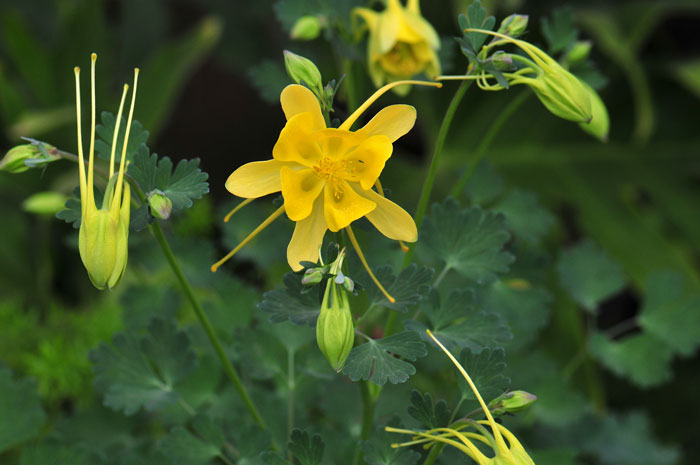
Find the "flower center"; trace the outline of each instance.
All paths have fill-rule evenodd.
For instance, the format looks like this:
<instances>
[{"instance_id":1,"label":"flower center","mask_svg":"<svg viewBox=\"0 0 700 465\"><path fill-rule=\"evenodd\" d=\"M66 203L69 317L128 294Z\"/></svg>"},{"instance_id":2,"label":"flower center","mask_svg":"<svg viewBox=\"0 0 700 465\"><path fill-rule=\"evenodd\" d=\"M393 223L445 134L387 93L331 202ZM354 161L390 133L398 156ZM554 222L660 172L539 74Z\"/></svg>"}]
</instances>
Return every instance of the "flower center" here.
<instances>
[{"instance_id":1,"label":"flower center","mask_svg":"<svg viewBox=\"0 0 700 465\"><path fill-rule=\"evenodd\" d=\"M327 183L333 186L334 196L337 200L341 199L343 192L340 181L348 176L353 174L355 170L353 162L346 159L338 160L334 160L325 155L319 161L317 165L313 167L315 174L320 177L325 179Z\"/></svg>"},{"instance_id":2,"label":"flower center","mask_svg":"<svg viewBox=\"0 0 700 465\"><path fill-rule=\"evenodd\" d=\"M405 42L397 42L381 59L384 68L395 74L402 76L411 76L421 71L423 65L416 55L412 45Z\"/></svg>"}]
</instances>

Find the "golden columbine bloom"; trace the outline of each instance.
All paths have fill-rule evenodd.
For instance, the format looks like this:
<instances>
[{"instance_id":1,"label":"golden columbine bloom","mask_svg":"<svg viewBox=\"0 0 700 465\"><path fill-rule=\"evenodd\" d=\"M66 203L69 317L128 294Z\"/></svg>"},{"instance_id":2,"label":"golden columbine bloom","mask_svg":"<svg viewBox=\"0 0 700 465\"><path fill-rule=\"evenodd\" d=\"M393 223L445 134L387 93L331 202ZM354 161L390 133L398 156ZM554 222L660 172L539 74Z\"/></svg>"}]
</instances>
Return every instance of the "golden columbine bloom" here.
<instances>
[{"instance_id":1,"label":"golden columbine bloom","mask_svg":"<svg viewBox=\"0 0 700 465\"><path fill-rule=\"evenodd\" d=\"M378 178L393 150L392 143L412 128L416 118L416 110L410 105L392 105L383 109L363 127L351 132L352 125L377 98L396 85L413 84L440 87L442 84L417 81L402 81L389 84L378 90L337 128L327 128L318 100L308 88L295 84L287 86L282 92L280 98L282 108L287 120L273 149L273 159L245 164L232 173L226 183L227 190L233 194L247 199L226 216L225 222L240 208L256 198L281 191L285 203L258 227L224 258L212 266L213 272L263 229L283 213L297 223L287 250L288 264L296 272L303 268L300 261L317 262L322 241L327 230L336 232L344 229L373 281L388 298L393 301L370 271L350 226L353 221L366 217L384 236L399 241L414 242L417 238L417 229L412 217L403 209L383 196Z\"/></svg>"},{"instance_id":2,"label":"golden columbine bloom","mask_svg":"<svg viewBox=\"0 0 700 465\"><path fill-rule=\"evenodd\" d=\"M436 428L423 432L390 427L385 427L386 431L411 435L415 438L412 441L398 444L391 444L394 448L419 444L423 444L427 447L431 447L439 442L452 446L463 452L479 465L534 465L534 462L514 435L503 425L496 423L490 411L467 372L449 351L427 330L428 334L444 353L448 356L472 389L484 412L486 420L477 421L469 420L465 422L458 422L459 426L452 428ZM491 458L486 455L473 443L475 441L492 448L494 454ZM486 427L490 427L490 432Z\"/></svg>"},{"instance_id":3,"label":"golden columbine bloom","mask_svg":"<svg viewBox=\"0 0 700 465\"><path fill-rule=\"evenodd\" d=\"M362 17L369 30L368 53L369 72L374 83L379 88L383 83L407 79L424 72L430 79L440 73L440 65L437 54L440 44L438 35L432 25L421 16L419 4L419 0L408 0L406 7L402 5L400 0L387 0L387 7L382 13L366 8L354 8L353 15ZM405 95L410 90L410 86L398 86L394 91L400 95Z\"/></svg>"},{"instance_id":4,"label":"golden columbine bloom","mask_svg":"<svg viewBox=\"0 0 700 465\"><path fill-rule=\"evenodd\" d=\"M128 88L125 83L117 118L111 150L109 179L101 208L97 208L94 197L94 156L96 107L95 100L95 66L97 55L93 53L91 57L91 127L88 168L86 175L82 142L80 84L80 68L75 67L77 126L81 207L81 221L79 233L79 249L81 258L92 282L98 289L113 288L119 281L126 267L128 252L128 241L130 214L130 186L124 180L127 143L133 115L139 69L134 70L134 86L118 173L114 173L116 143Z\"/></svg>"}]
</instances>

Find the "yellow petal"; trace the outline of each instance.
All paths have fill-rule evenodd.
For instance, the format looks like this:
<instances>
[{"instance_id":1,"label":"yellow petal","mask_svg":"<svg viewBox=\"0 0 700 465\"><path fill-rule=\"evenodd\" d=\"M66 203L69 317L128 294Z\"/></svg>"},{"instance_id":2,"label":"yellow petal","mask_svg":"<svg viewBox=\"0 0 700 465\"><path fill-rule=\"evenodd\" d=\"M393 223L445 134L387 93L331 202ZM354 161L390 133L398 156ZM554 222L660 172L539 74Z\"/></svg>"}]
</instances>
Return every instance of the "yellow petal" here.
<instances>
[{"instance_id":1,"label":"yellow petal","mask_svg":"<svg viewBox=\"0 0 700 465\"><path fill-rule=\"evenodd\" d=\"M415 108L409 105L391 105L384 108L375 115L363 128L359 129L356 133L368 137L376 135L382 135L387 136L392 143L410 131L415 124L416 116L416 112Z\"/></svg>"},{"instance_id":2,"label":"yellow petal","mask_svg":"<svg viewBox=\"0 0 700 465\"><path fill-rule=\"evenodd\" d=\"M360 7L353 9L352 14L354 18L355 15L361 17L365 22L368 29L373 30L377 28L378 18L379 14L373 10L367 8Z\"/></svg>"},{"instance_id":3,"label":"yellow petal","mask_svg":"<svg viewBox=\"0 0 700 465\"><path fill-rule=\"evenodd\" d=\"M406 10L416 15L420 15L420 11L419 0L408 0L406 7Z\"/></svg>"},{"instance_id":4,"label":"yellow petal","mask_svg":"<svg viewBox=\"0 0 700 465\"><path fill-rule=\"evenodd\" d=\"M294 162L310 168L314 166L321 157L321 152L314 136L313 121L313 115L307 112L298 114L290 118L281 132L278 140L273 149L273 159L284 162Z\"/></svg>"},{"instance_id":5,"label":"yellow petal","mask_svg":"<svg viewBox=\"0 0 700 465\"><path fill-rule=\"evenodd\" d=\"M291 164L274 160L266 160L268 161L252 162L241 166L230 175L225 184L227 190L234 195L245 198L258 198L281 190L280 177L280 171L282 167Z\"/></svg>"},{"instance_id":6,"label":"yellow petal","mask_svg":"<svg viewBox=\"0 0 700 465\"><path fill-rule=\"evenodd\" d=\"M313 205L311 214L303 220L296 222L295 230L287 249L287 259L290 266L294 271L298 271L303 268L299 263L303 261L317 262L319 257L319 249L322 244L327 227L324 215L324 197L319 195Z\"/></svg>"},{"instance_id":7,"label":"yellow petal","mask_svg":"<svg viewBox=\"0 0 700 465\"><path fill-rule=\"evenodd\" d=\"M405 25L417 36L422 40L428 43L429 46L433 49L440 49L440 41L438 35L432 25L422 17L409 12L403 15L403 20L405 21Z\"/></svg>"},{"instance_id":8,"label":"yellow petal","mask_svg":"<svg viewBox=\"0 0 700 465\"><path fill-rule=\"evenodd\" d=\"M287 120L291 120L294 116L303 113L310 113L312 119L311 128L314 130L324 129L326 127L322 112L318 100L308 88L297 84L294 84L286 86L281 93L280 98L282 108Z\"/></svg>"},{"instance_id":9,"label":"yellow petal","mask_svg":"<svg viewBox=\"0 0 700 465\"><path fill-rule=\"evenodd\" d=\"M347 130L333 128L320 131L314 134L317 143L324 157L329 157L330 159L337 160L343 159L347 154L365 140L366 136Z\"/></svg>"},{"instance_id":10,"label":"yellow petal","mask_svg":"<svg viewBox=\"0 0 700 465\"><path fill-rule=\"evenodd\" d=\"M381 173L385 165L386 161L390 158L393 147L388 137L383 135L376 135L369 138L348 154L346 159L349 163L347 170L351 173L345 177L348 181L359 182L363 189L371 189Z\"/></svg>"},{"instance_id":11,"label":"yellow petal","mask_svg":"<svg viewBox=\"0 0 700 465\"><path fill-rule=\"evenodd\" d=\"M366 215L376 207L375 203L360 195L351 187L349 183L343 180L339 180L333 185L327 182L324 191L324 211L326 223L331 231L336 232L347 226L354 221Z\"/></svg>"},{"instance_id":12,"label":"yellow petal","mask_svg":"<svg viewBox=\"0 0 700 465\"><path fill-rule=\"evenodd\" d=\"M360 190L358 186L352 185L358 194L376 204L376 208L366 215L369 221L383 234L390 239L408 242L415 242L417 239L417 229L413 218L401 207L372 190Z\"/></svg>"},{"instance_id":13,"label":"yellow petal","mask_svg":"<svg viewBox=\"0 0 700 465\"><path fill-rule=\"evenodd\" d=\"M312 169L306 169L295 171L288 167L283 167L281 171L281 189L284 200L285 210L289 218L294 221L299 221L309 216L312 211L312 207L316 198L318 197L326 181L317 175Z\"/></svg>"},{"instance_id":14,"label":"yellow petal","mask_svg":"<svg viewBox=\"0 0 700 465\"><path fill-rule=\"evenodd\" d=\"M401 16L402 12L400 5L396 10L391 4L399 2L395 0L389 0L387 9L384 13L380 15L377 28L375 31L377 41L374 45L377 53L382 54L389 52L393 47L397 41L402 22Z\"/></svg>"}]
</instances>

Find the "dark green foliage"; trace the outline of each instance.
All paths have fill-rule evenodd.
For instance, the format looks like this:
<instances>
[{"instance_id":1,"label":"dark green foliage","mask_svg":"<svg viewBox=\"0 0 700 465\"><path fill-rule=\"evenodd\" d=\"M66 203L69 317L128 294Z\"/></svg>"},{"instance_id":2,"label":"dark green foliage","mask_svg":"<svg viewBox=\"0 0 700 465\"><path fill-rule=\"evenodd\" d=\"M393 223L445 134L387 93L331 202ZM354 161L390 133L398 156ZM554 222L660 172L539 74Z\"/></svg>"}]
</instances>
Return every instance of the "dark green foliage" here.
<instances>
[{"instance_id":1,"label":"dark green foliage","mask_svg":"<svg viewBox=\"0 0 700 465\"><path fill-rule=\"evenodd\" d=\"M469 348L464 348L460 354L459 361L471 378L485 402L489 402L492 399L500 395L510 387L511 380L502 373L506 370L505 356L505 351L501 348L493 349L485 348L480 351L475 351ZM468 399L476 399L474 393L460 373L457 373L458 382L462 391L463 398Z\"/></svg>"},{"instance_id":2,"label":"dark green foliage","mask_svg":"<svg viewBox=\"0 0 700 465\"><path fill-rule=\"evenodd\" d=\"M28 440L37 435L45 422L46 416L41 406L41 402L36 392L36 387L34 381L28 379L22 380L15 380L10 370L0 366L0 413L0 452Z\"/></svg>"},{"instance_id":3,"label":"dark green foliage","mask_svg":"<svg viewBox=\"0 0 700 465\"><path fill-rule=\"evenodd\" d=\"M466 28L472 28L488 30L492 30L496 22L495 17L491 16L487 16L485 8L481 4L480 0L476 0L467 8L467 15L459 15L459 26L463 33ZM484 43L489 38L486 34L475 32L471 32L464 34L474 52L478 52Z\"/></svg>"},{"instance_id":4,"label":"dark green foliage","mask_svg":"<svg viewBox=\"0 0 700 465\"><path fill-rule=\"evenodd\" d=\"M575 22L574 13L571 7L561 7L554 10L551 19L547 18L543 18L541 24L541 30L547 42L550 53L555 54L565 50L578 38L578 30Z\"/></svg>"},{"instance_id":5,"label":"dark green foliage","mask_svg":"<svg viewBox=\"0 0 700 465\"><path fill-rule=\"evenodd\" d=\"M81 208L80 189L78 185L73 189L72 196L66 201L65 208L57 213L56 217L72 225L74 229L79 229L81 222ZM103 200L103 193L99 188L95 187L94 192L95 203L98 208L101 207Z\"/></svg>"},{"instance_id":6,"label":"dark green foliage","mask_svg":"<svg viewBox=\"0 0 700 465\"><path fill-rule=\"evenodd\" d=\"M96 125L96 131L98 138L95 142L95 151L98 157L108 161L111 159L112 146L116 122L116 116L112 113L105 111L101 112L101 124ZM138 120L133 120L131 126L126 154L126 160L131 162L142 145L145 146L149 136L149 131L143 129L142 125ZM123 149L123 143L126 131L126 119L122 115L118 136L116 141L115 158L115 172L118 171ZM127 105L124 106L128 109Z\"/></svg>"},{"instance_id":7,"label":"dark green foliage","mask_svg":"<svg viewBox=\"0 0 700 465\"><path fill-rule=\"evenodd\" d=\"M507 230L504 216L477 207L461 209L457 201L453 199L448 199L441 203L435 203L432 208L432 216L425 219L421 232L421 240L437 258L443 261L448 269L456 269L463 277L479 282L489 282L496 279L496 273L506 272L515 258L503 248L510 236Z\"/></svg>"},{"instance_id":8,"label":"dark green foliage","mask_svg":"<svg viewBox=\"0 0 700 465\"><path fill-rule=\"evenodd\" d=\"M277 323L289 320L291 322L298 325L304 325L315 326L317 317L320 312L321 297L318 293L321 289L315 289L309 292L302 292L305 290L301 282L302 276L294 273L286 273L284 279L285 290L277 289L264 293L262 302L258 305L260 309L269 314L270 321Z\"/></svg>"},{"instance_id":9,"label":"dark green foliage","mask_svg":"<svg viewBox=\"0 0 700 465\"><path fill-rule=\"evenodd\" d=\"M388 381L393 384L402 383L408 380L409 376L415 374L415 367L406 361L395 357L398 356L413 361L420 357L425 356L427 352L424 344L416 333L411 331L406 331L380 339L372 339L352 349L343 369L343 374L347 375L352 381L369 380L380 386Z\"/></svg>"},{"instance_id":10,"label":"dark green foliage","mask_svg":"<svg viewBox=\"0 0 700 465\"><path fill-rule=\"evenodd\" d=\"M320 465L322 462L323 454L325 445L320 435L316 434L310 436L308 432L296 429L291 434L288 448L301 465Z\"/></svg>"},{"instance_id":11,"label":"dark green foliage","mask_svg":"<svg viewBox=\"0 0 700 465\"><path fill-rule=\"evenodd\" d=\"M171 201L175 211L192 207L192 201L200 198L209 192L208 175L199 168L199 159L187 160L180 160L173 171L173 162L167 157L158 158L157 154L150 154L147 146L140 146L128 171L131 176L138 184L144 193L148 193L155 189L162 191Z\"/></svg>"},{"instance_id":12,"label":"dark green foliage","mask_svg":"<svg viewBox=\"0 0 700 465\"><path fill-rule=\"evenodd\" d=\"M392 267L387 265L379 267L373 272L379 281L396 301L392 303L379 290L373 282L365 273L362 280L367 292L372 306L381 306L404 313L416 305L423 299L430 289L430 282L433 276L433 268L412 264L400 271L398 278L394 273Z\"/></svg>"},{"instance_id":13,"label":"dark green foliage","mask_svg":"<svg viewBox=\"0 0 700 465\"><path fill-rule=\"evenodd\" d=\"M416 390L412 390L410 400L412 405L408 407L408 413L414 418L419 421L422 426L429 429L447 426L450 419L450 412L445 401L441 400L434 404L432 396L429 392L423 393Z\"/></svg>"},{"instance_id":14,"label":"dark green foliage","mask_svg":"<svg viewBox=\"0 0 700 465\"><path fill-rule=\"evenodd\" d=\"M147 335L141 338L131 333L120 333L115 336L111 345L102 343L91 355L95 372L95 387L105 395L104 400L105 405L131 416L141 408L150 411L156 410L176 401L179 397L173 390L176 384L191 372L196 366L196 357L190 346L187 334L178 331L173 321L156 318L149 323Z\"/></svg>"},{"instance_id":15,"label":"dark green foliage","mask_svg":"<svg viewBox=\"0 0 700 465\"><path fill-rule=\"evenodd\" d=\"M515 189L510 192L493 207L494 211L504 214L510 230L517 239L536 245L540 244L543 238L551 231L555 221L554 216L542 206L533 192L524 191L519 189Z\"/></svg>"},{"instance_id":16,"label":"dark green foliage","mask_svg":"<svg viewBox=\"0 0 700 465\"><path fill-rule=\"evenodd\" d=\"M370 465L415 465L422 456L417 452L409 448L395 448L391 447L392 443L396 443L397 435L387 432L382 428L372 434L371 439L367 441L362 441L361 446L365 461Z\"/></svg>"}]
</instances>

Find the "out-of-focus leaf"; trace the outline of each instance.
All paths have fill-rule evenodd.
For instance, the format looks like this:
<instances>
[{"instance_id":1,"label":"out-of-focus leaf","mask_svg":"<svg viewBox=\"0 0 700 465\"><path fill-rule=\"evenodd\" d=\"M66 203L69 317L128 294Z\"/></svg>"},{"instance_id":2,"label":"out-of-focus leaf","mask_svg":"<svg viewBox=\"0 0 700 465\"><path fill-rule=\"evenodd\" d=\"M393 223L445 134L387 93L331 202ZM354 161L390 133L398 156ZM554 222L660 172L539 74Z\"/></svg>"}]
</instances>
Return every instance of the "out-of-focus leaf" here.
<instances>
[{"instance_id":1,"label":"out-of-focus leaf","mask_svg":"<svg viewBox=\"0 0 700 465\"><path fill-rule=\"evenodd\" d=\"M496 171L492 164L486 160L482 160L477 166L474 172L465 188L467 196L473 205L483 206L497 199L503 193L503 179Z\"/></svg>"},{"instance_id":2,"label":"out-of-focus leaf","mask_svg":"<svg viewBox=\"0 0 700 465\"><path fill-rule=\"evenodd\" d=\"M560 281L576 302L592 313L602 301L620 291L625 285L625 278L619 265L609 258L606 253L590 240L586 240L573 247L562 252L557 263L557 269Z\"/></svg>"},{"instance_id":3,"label":"out-of-focus leaf","mask_svg":"<svg viewBox=\"0 0 700 465\"><path fill-rule=\"evenodd\" d=\"M370 465L415 465L421 455L417 452L406 447L399 448L391 447L392 444L397 442L397 435L386 432L383 428L373 433L370 440L361 442L361 448L366 462Z\"/></svg>"},{"instance_id":4,"label":"out-of-focus leaf","mask_svg":"<svg viewBox=\"0 0 700 465\"><path fill-rule=\"evenodd\" d=\"M557 448L537 449L531 452L530 455L534 463L538 465L580 465L581 462L575 459L578 455L578 451L573 448L567 448L561 447Z\"/></svg>"},{"instance_id":5,"label":"out-of-focus leaf","mask_svg":"<svg viewBox=\"0 0 700 465\"><path fill-rule=\"evenodd\" d=\"M700 98L700 59L692 60L677 64L674 68L676 78L691 92L699 98Z\"/></svg>"},{"instance_id":6,"label":"out-of-focus leaf","mask_svg":"<svg viewBox=\"0 0 700 465\"><path fill-rule=\"evenodd\" d=\"M415 367L409 363L396 357L397 356L413 361L420 357L425 356L427 352L424 344L416 333L411 331L406 331L380 339L373 339L353 348L344 365L343 371L352 381L369 380L378 385L384 385L387 380L393 384L404 383L415 371Z\"/></svg>"},{"instance_id":7,"label":"out-of-focus leaf","mask_svg":"<svg viewBox=\"0 0 700 465\"><path fill-rule=\"evenodd\" d=\"M19 463L23 465L71 464L72 465L103 465L105 462L90 452L85 446L64 444L59 438L48 438L38 444L23 448Z\"/></svg>"},{"instance_id":8,"label":"out-of-focus leaf","mask_svg":"<svg viewBox=\"0 0 700 465\"><path fill-rule=\"evenodd\" d=\"M0 366L0 414L0 452L34 437L38 434L46 418L34 382L28 379L22 380L14 380L12 374L9 369Z\"/></svg>"},{"instance_id":9,"label":"out-of-focus leaf","mask_svg":"<svg viewBox=\"0 0 700 465\"><path fill-rule=\"evenodd\" d=\"M591 354L605 366L618 375L626 378L642 388L647 388L659 385L671 379L670 363L673 355L671 348L649 334L637 334L630 336L619 342L610 340L605 336L599 333L593 333L590 338L588 346Z\"/></svg>"},{"instance_id":10,"label":"out-of-focus leaf","mask_svg":"<svg viewBox=\"0 0 700 465\"><path fill-rule=\"evenodd\" d=\"M543 19L541 25L541 31L547 42L550 54L555 54L564 50L572 44L578 37L578 31L575 20L574 13L571 7L560 7L553 11L551 19L547 18Z\"/></svg>"},{"instance_id":11,"label":"out-of-focus leaf","mask_svg":"<svg viewBox=\"0 0 700 465\"><path fill-rule=\"evenodd\" d=\"M302 292L304 289L301 281L302 277L291 272L286 274L283 278L285 289L277 289L266 292L263 296L263 301L259 304L259 308L265 312L269 313L269 318L271 322L277 323L289 320L291 322L298 325L304 325L315 326L320 311L321 301L318 292L313 291L309 292Z\"/></svg>"},{"instance_id":12,"label":"out-of-focus leaf","mask_svg":"<svg viewBox=\"0 0 700 465\"><path fill-rule=\"evenodd\" d=\"M215 17L207 17L185 35L165 47L158 48L145 64L140 75L138 98L138 112L139 118L143 125L150 130L152 134L157 134L166 121L166 117L171 111L176 101L176 96L185 83L190 74L211 50L218 41L222 27L221 21Z\"/></svg>"},{"instance_id":13,"label":"out-of-focus leaf","mask_svg":"<svg viewBox=\"0 0 700 465\"><path fill-rule=\"evenodd\" d=\"M252 83L266 102L270 104L274 104L278 103L282 89L287 85L291 83L282 64L283 61L281 57L278 61L272 60L266 60L250 68L249 75Z\"/></svg>"},{"instance_id":14,"label":"out-of-focus leaf","mask_svg":"<svg viewBox=\"0 0 700 465\"><path fill-rule=\"evenodd\" d=\"M447 268L456 270L464 277L479 282L488 282L496 279L496 273L505 272L514 259L512 255L502 249L511 236L507 230L504 216L493 212L486 212L478 207L461 209L456 200L449 198L442 203L433 204L431 216L425 218L421 231L421 240L440 260L444 261Z\"/></svg>"},{"instance_id":15,"label":"out-of-focus leaf","mask_svg":"<svg viewBox=\"0 0 700 465\"><path fill-rule=\"evenodd\" d=\"M474 351L469 348L464 348L460 354L459 361L472 380L483 399L487 402L504 393L510 386L511 380L502 373L506 370L505 356L505 351L501 348L491 349L486 347L480 351ZM468 399L476 399L476 397L464 378L458 372L457 377L462 393L463 398Z\"/></svg>"},{"instance_id":16,"label":"out-of-focus leaf","mask_svg":"<svg viewBox=\"0 0 700 465\"><path fill-rule=\"evenodd\" d=\"M170 461L173 465L206 465L215 457L219 455L220 449L215 445L194 435L182 426L175 426L160 442L158 448Z\"/></svg>"},{"instance_id":17,"label":"out-of-focus leaf","mask_svg":"<svg viewBox=\"0 0 700 465\"><path fill-rule=\"evenodd\" d=\"M296 428L291 435L288 447L290 451L299 462L303 465L320 465L322 460L325 445L320 435L316 434L310 436L308 432Z\"/></svg>"},{"instance_id":18,"label":"out-of-focus leaf","mask_svg":"<svg viewBox=\"0 0 700 465\"><path fill-rule=\"evenodd\" d=\"M494 211L504 214L506 218L506 222L509 228L515 237L529 243L536 244L540 244L542 240L551 230L555 223L555 219L553 215L541 205L535 194L519 189L514 189L509 193L493 207Z\"/></svg>"},{"instance_id":19,"label":"out-of-focus leaf","mask_svg":"<svg viewBox=\"0 0 700 465\"><path fill-rule=\"evenodd\" d=\"M195 368L196 358L186 334L178 331L173 321L154 319L149 325L147 335L139 340L131 333L120 333L114 337L111 345L103 343L90 354L94 365L96 388L105 394L104 404L113 409L122 410L128 416L143 408L151 412L176 401L178 397L174 390L175 384L186 376Z\"/></svg>"}]
</instances>

